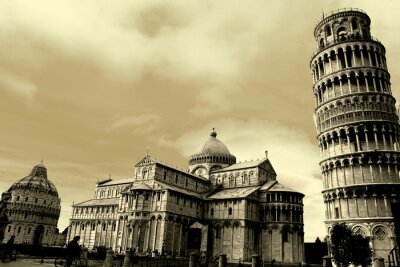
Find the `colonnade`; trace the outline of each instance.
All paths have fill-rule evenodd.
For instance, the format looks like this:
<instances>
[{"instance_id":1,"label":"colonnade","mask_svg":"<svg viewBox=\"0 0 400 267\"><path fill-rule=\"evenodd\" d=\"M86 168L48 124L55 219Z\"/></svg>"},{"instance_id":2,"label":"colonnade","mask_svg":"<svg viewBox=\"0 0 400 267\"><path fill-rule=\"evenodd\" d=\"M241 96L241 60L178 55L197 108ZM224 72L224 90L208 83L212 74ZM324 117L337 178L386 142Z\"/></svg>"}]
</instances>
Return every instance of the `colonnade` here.
<instances>
[{"instance_id":1,"label":"colonnade","mask_svg":"<svg viewBox=\"0 0 400 267\"><path fill-rule=\"evenodd\" d=\"M81 236L80 243L86 247L91 248L95 247L104 246L108 248L112 248L117 235L116 229L117 221L113 220L73 220L71 223L69 232L68 233L69 235L67 240L72 240L75 236Z\"/></svg>"},{"instance_id":2,"label":"colonnade","mask_svg":"<svg viewBox=\"0 0 400 267\"><path fill-rule=\"evenodd\" d=\"M315 85L314 94L317 107L328 102L342 97L349 94L366 93L372 92L379 93L391 94L391 86L388 74L379 70L372 70L367 69L360 71L349 71L346 73L337 73L333 76L329 77Z\"/></svg>"},{"instance_id":3,"label":"colonnade","mask_svg":"<svg viewBox=\"0 0 400 267\"><path fill-rule=\"evenodd\" d=\"M352 125L348 126L338 127L332 130L325 132L318 136L321 156L322 160L329 158L339 156L344 154L379 150L392 151L400 151L400 128L398 124L389 122L383 123L373 123L369 122L359 126Z\"/></svg>"},{"instance_id":4,"label":"colonnade","mask_svg":"<svg viewBox=\"0 0 400 267\"><path fill-rule=\"evenodd\" d=\"M363 112L372 111L376 112L389 113L388 115L397 115L395 105L396 101L393 97L389 95L375 94L363 94L361 95L355 95L339 99L337 101L333 101L319 108L316 112L317 119L319 123L323 123L334 118L335 116L342 115L353 112L354 113L361 111ZM393 122L397 122L399 118L395 118Z\"/></svg>"},{"instance_id":5,"label":"colonnade","mask_svg":"<svg viewBox=\"0 0 400 267\"><path fill-rule=\"evenodd\" d=\"M338 188L331 190L327 190L323 192L324 201L326 208L327 216L325 217L329 220L334 219L364 218L379 217L391 217L390 202L398 202L400 199L400 195L398 194L399 186L396 186L396 189L390 188L386 185L375 185L370 187L360 186L350 186L343 188Z\"/></svg>"},{"instance_id":6,"label":"colonnade","mask_svg":"<svg viewBox=\"0 0 400 267\"><path fill-rule=\"evenodd\" d=\"M300 205L280 204L264 204L260 209L260 221L267 222L278 222L299 223L299 224L303 223L303 209Z\"/></svg>"},{"instance_id":7,"label":"colonnade","mask_svg":"<svg viewBox=\"0 0 400 267\"><path fill-rule=\"evenodd\" d=\"M322 171L324 189L332 188L336 188L344 186L359 184L384 183L400 183L399 169L400 159L397 157L398 153L383 153L381 154L375 154L371 155L367 154L351 155L345 158L343 157L336 159L332 159L322 163L321 167Z\"/></svg>"},{"instance_id":8,"label":"colonnade","mask_svg":"<svg viewBox=\"0 0 400 267\"><path fill-rule=\"evenodd\" d=\"M340 44L336 45L329 50L328 48L323 54L319 54L319 56L312 59L311 68L314 83L316 83L323 77L336 71L352 67L378 67L387 70L387 66L385 54L385 49L381 43L374 41L367 43Z\"/></svg>"}]
</instances>

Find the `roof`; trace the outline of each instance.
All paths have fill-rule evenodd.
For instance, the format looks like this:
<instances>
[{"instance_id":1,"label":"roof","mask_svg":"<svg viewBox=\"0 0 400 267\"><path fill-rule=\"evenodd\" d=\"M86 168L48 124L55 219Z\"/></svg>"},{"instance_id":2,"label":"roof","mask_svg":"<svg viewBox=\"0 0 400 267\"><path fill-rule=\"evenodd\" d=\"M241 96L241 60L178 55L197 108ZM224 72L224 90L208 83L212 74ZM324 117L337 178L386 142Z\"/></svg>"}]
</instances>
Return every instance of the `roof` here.
<instances>
[{"instance_id":1,"label":"roof","mask_svg":"<svg viewBox=\"0 0 400 267\"><path fill-rule=\"evenodd\" d=\"M124 178L126 179L121 179L111 180L107 182L100 184L98 184L98 187L105 186L116 185L120 184L124 184L131 183L135 181L135 178Z\"/></svg>"},{"instance_id":2,"label":"roof","mask_svg":"<svg viewBox=\"0 0 400 267\"><path fill-rule=\"evenodd\" d=\"M161 185L162 188L173 191L188 195L199 198L204 198L202 194L195 192L191 191L181 188L175 187L175 186L164 183L158 182L157 180L157 184Z\"/></svg>"},{"instance_id":3,"label":"roof","mask_svg":"<svg viewBox=\"0 0 400 267\"><path fill-rule=\"evenodd\" d=\"M193 177L206 182L209 182L209 180L203 177L195 175L191 173L184 170L179 169L175 167L171 166L166 163L164 163L148 155L146 155L143 159L136 164L135 167L147 166L148 165L157 164L162 166L173 170L177 172L182 173L189 176ZM133 182L134 180L134 178L130 178L132 179Z\"/></svg>"},{"instance_id":4,"label":"roof","mask_svg":"<svg viewBox=\"0 0 400 267\"><path fill-rule=\"evenodd\" d=\"M47 169L43 163L38 163L40 164L35 165L29 175L15 182L9 189L10 192L16 189L25 189L35 191L44 192L48 193L52 195L58 196L57 190L53 183L47 178Z\"/></svg>"},{"instance_id":5,"label":"roof","mask_svg":"<svg viewBox=\"0 0 400 267\"><path fill-rule=\"evenodd\" d=\"M154 180L153 180L146 181L142 181L133 183L128 187L125 189L126 191L135 190L155 190L164 189L173 191L178 192L182 194L188 195L199 198L204 198L203 194L185 189L177 187L176 186Z\"/></svg>"},{"instance_id":6,"label":"roof","mask_svg":"<svg viewBox=\"0 0 400 267\"><path fill-rule=\"evenodd\" d=\"M269 189L266 190L271 191L276 191L289 192L293 192L303 194L299 192L288 187L283 185L276 181L275 180L276 184L275 182Z\"/></svg>"},{"instance_id":7,"label":"roof","mask_svg":"<svg viewBox=\"0 0 400 267\"><path fill-rule=\"evenodd\" d=\"M99 199L92 199L73 205L76 206L103 206L118 205L119 203L119 198L103 198Z\"/></svg>"},{"instance_id":8,"label":"roof","mask_svg":"<svg viewBox=\"0 0 400 267\"><path fill-rule=\"evenodd\" d=\"M209 196L208 199L224 199L241 198L245 198L260 188L260 186L253 186L249 187L233 188L224 189Z\"/></svg>"},{"instance_id":9,"label":"roof","mask_svg":"<svg viewBox=\"0 0 400 267\"><path fill-rule=\"evenodd\" d=\"M150 186L143 182L135 182L137 183L132 183L128 189L126 190L151 190L152 188Z\"/></svg>"},{"instance_id":10,"label":"roof","mask_svg":"<svg viewBox=\"0 0 400 267\"><path fill-rule=\"evenodd\" d=\"M210 137L205 143L200 151L194 154L195 155L221 155L232 156L225 144L223 144L220 140L216 138L217 134L214 128L210 134Z\"/></svg>"},{"instance_id":11,"label":"roof","mask_svg":"<svg viewBox=\"0 0 400 267\"><path fill-rule=\"evenodd\" d=\"M241 169L256 167L258 166L267 160L268 159L262 159L260 160L250 161L246 162L242 162L236 163L224 168L220 169L217 171L215 172L227 171Z\"/></svg>"},{"instance_id":12,"label":"roof","mask_svg":"<svg viewBox=\"0 0 400 267\"><path fill-rule=\"evenodd\" d=\"M275 180L271 180L273 181L268 181L261 186L260 190L267 190L271 188L276 182L277 184L277 181Z\"/></svg>"}]
</instances>

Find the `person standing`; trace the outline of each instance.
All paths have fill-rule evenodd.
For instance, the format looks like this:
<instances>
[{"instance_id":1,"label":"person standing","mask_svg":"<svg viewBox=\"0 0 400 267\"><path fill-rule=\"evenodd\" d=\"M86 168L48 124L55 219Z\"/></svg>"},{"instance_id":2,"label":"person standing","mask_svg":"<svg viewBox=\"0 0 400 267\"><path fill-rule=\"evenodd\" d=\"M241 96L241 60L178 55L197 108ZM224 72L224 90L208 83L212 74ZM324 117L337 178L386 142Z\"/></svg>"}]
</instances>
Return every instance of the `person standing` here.
<instances>
[{"instance_id":1,"label":"person standing","mask_svg":"<svg viewBox=\"0 0 400 267\"><path fill-rule=\"evenodd\" d=\"M12 253L12 252L14 248L14 243L15 237L13 234L7 242L6 245L6 250L3 255L2 261L4 262L7 255L9 255L10 260L13 260Z\"/></svg>"}]
</instances>

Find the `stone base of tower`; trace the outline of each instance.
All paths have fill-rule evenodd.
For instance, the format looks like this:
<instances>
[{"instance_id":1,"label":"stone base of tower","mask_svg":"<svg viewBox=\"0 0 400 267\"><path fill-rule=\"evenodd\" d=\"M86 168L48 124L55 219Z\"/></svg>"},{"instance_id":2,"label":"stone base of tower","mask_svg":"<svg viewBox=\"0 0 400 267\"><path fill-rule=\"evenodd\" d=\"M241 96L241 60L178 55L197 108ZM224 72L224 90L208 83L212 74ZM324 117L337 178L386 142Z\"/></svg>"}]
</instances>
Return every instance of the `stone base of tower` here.
<instances>
[{"instance_id":1,"label":"stone base of tower","mask_svg":"<svg viewBox=\"0 0 400 267\"><path fill-rule=\"evenodd\" d=\"M356 219L353 221L343 221L339 220L331 221L325 221L327 227L327 231L329 235L333 224L340 223L345 223L349 226L353 233L362 235L370 239L370 245L373 251L373 255L372 260L375 258L383 258L385 265L388 265L388 256L390 252L396 245L396 238L394 228L394 224L392 218L388 218L387 220L378 220Z\"/></svg>"}]
</instances>

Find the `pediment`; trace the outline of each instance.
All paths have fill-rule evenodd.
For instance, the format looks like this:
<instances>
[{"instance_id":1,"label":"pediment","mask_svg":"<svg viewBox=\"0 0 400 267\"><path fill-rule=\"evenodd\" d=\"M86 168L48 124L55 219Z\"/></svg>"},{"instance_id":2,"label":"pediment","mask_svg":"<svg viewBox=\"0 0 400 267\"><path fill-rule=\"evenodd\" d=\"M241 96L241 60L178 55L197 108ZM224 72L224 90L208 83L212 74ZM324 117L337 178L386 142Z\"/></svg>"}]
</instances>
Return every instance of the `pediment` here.
<instances>
[{"instance_id":1,"label":"pediment","mask_svg":"<svg viewBox=\"0 0 400 267\"><path fill-rule=\"evenodd\" d=\"M264 160L259 166L259 167L268 171L269 172L274 173L272 174L276 175L276 173L272 165L268 159Z\"/></svg>"},{"instance_id":2,"label":"pediment","mask_svg":"<svg viewBox=\"0 0 400 267\"><path fill-rule=\"evenodd\" d=\"M136 167L145 166L152 165L158 162L154 159L147 155L148 156L146 156L134 166Z\"/></svg>"}]
</instances>

